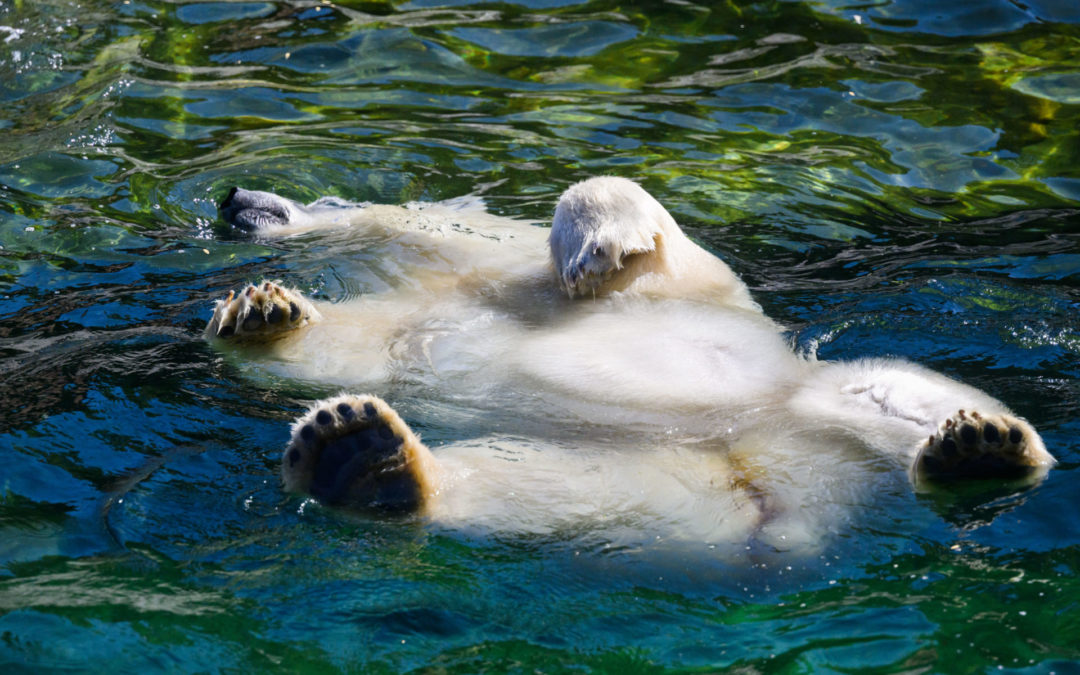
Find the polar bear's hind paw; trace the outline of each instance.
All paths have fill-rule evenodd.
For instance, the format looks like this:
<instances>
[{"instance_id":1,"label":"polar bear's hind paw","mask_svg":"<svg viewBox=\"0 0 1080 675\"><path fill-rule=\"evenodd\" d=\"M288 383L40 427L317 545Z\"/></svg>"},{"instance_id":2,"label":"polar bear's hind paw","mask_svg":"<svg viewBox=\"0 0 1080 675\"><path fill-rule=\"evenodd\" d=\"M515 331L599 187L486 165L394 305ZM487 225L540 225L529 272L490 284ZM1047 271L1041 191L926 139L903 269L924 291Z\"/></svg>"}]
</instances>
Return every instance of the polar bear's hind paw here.
<instances>
[{"instance_id":1,"label":"polar bear's hind paw","mask_svg":"<svg viewBox=\"0 0 1080 675\"><path fill-rule=\"evenodd\" d=\"M316 309L297 292L283 287L276 283L267 281L257 285L250 285L239 293L230 292L225 299L217 301L214 314L204 331L207 338L262 340L275 338L305 325L320 318Z\"/></svg>"},{"instance_id":2,"label":"polar bear's hind paw","mask_svg":"<svg viewBox=\"0 0 1080 675\"><path fill-rule=\"evenodd\" d=\"M291 218L287 201L271 193L245 190L233 187L219 205L219 210L224 220L230 224L246 231L253 231L288 224Z\"/></svg>"},{"instance_id":3,"label":"polar bear's hind paw","mask_svg":"<svg viewBox=\"0 0 1080 675\"><path fill-rule=\"evenodd\" d=\"M429 478L422 455L428 453L413 432L387 404L377 397L344 395L319 402L294 424L291 441L283 456L282 473L286 488L294 492L307 493L326 505L395 512L418 510L424 503Z\"/></svg>"},{"instance_id":4,"label":"polar bear's hind paw","mask_svg":"<svg viewBox=\"0 0 1080 675\"><path fill-rule=\"evenodd\" d=\"M1042 475L1054 462L1036 431L1026 421L1007 415L987 415L961 410L950 418L920 447L912 469L915 479L945 480L968 478L992 478L1013 479Z\"/></svg>"}]
</instances>

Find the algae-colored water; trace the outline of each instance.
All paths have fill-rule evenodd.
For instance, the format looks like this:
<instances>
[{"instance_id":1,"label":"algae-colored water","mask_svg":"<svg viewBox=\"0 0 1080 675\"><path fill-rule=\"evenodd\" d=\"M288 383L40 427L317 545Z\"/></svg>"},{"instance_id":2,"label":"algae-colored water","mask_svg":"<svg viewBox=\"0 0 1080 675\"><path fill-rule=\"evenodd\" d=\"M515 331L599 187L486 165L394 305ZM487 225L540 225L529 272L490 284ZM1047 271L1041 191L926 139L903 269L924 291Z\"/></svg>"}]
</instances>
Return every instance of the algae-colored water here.
<instances>
[{"instance_id":1,"label":"algae-colored water","mask_svg":"<svg viewBox=\"0 0 1080 675\"><path fill-rule=\"evenodd\" d=\"M1080 490L1076 471L1080 441L1080 5L1070 0L661 2L522 0L518 2L195 2L0 0L0 671L23 671L699 672L1071 672L1080 666ZM745 277L768 312L791 328L794 343L830 359L895 353L990 390L1033 422L1061 462L1035 489L918 496L903 487L855 510L824 554L777 569L730 570L701 553L667 566L567 540L473 539L381 518L347 518L281 493L275 471L290 421L317 392L307 385L251 383L199 339L213 297L252 278L278 277L330 300L364 292L325 261L230 233L217 218L215 203L234 183L308 200L323 195L394 203L480 193L495 212L544 221L568 183L599 173L635 177L688 229ZM449 424L423 430L434 445L456 437Z\"/></svg>"}]
</instances>

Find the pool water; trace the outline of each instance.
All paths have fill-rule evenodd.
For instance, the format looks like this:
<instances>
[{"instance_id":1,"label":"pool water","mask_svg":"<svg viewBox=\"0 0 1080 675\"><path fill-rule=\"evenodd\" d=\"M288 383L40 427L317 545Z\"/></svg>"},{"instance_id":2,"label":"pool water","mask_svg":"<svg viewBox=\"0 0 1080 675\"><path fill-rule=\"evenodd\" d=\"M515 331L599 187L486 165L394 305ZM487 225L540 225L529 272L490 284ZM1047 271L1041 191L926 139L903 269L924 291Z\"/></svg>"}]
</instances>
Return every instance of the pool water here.
<instances>
[{"instance_id":1,"label":"pool water","mask_svg":"<svg viewBox=\"0 0 1080 675\"><path fill-rule=\"evenodd\" d=\"M1080 5L1070 0L719 2L510 1L222 2L0 0L0 671L700 672L1073 672L1080 664L1080 419ZM281 492L276 466L292 419L324 391L314 383L252 381L200 338L213 298L252 279L279 278L321 299L339 300L367 292L333 257L231 233L217 217L216 202L235 184L309 201L321 195L394 203L480 194L495 213L545 222L566 185L597 173L633 177L668 207L688 232L743 275L768 313L789 327L795 347L832 359L890 354L907 357L992 392L1033 423L1061 463L1032 489L980 486L916 496L900 481L851 513L821 554L735 570L701 550L664 561L567 538L471 537L400 518L344 516ZM436 448L466 432L418 413L410 420Z\"/></svg>"}]
</instances>

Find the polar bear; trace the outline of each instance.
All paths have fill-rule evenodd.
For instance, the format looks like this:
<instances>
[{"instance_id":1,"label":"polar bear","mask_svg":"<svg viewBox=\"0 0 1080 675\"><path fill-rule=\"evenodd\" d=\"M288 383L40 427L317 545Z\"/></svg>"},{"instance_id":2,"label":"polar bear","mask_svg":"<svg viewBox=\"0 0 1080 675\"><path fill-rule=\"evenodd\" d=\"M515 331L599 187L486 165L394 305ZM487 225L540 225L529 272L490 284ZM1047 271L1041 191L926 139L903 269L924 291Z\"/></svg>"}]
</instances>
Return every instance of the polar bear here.
<instances>
[{"instance_id":1,"label":"polar bear","mask_svg":"<svg viewBox=\"0 0 1080 675\"><path fill-rule=\"evenodd\" d=\"M417 391L448 410L466 438L430 450L383 398L345 393L317 402L295 423L281 462L285 488L332 506L410 512L439 523L489 532L547 533L585 527L623 545L661 538L741 547L749 541L773 551L816 550L832 520L845 515L881 474L904 476L915 486L975 477L1037 481L1055 463L1035 429L990 395L914 364L888 358L829 363L792 352L781 327L765 316L743 282L726 264L687 237L666 209L635 182L600 176L571 186L558 201L550 229L488 214L476 200L400 207L321 200L306 206L269 193L233 189L219 207L224 220L262 238L306 237L357 253L357 268L375 291L341 302L314 301L273 281L258 282L219 300L205 331L207 338L255 371L347 390Z\"/></svg>"}]
</instances>

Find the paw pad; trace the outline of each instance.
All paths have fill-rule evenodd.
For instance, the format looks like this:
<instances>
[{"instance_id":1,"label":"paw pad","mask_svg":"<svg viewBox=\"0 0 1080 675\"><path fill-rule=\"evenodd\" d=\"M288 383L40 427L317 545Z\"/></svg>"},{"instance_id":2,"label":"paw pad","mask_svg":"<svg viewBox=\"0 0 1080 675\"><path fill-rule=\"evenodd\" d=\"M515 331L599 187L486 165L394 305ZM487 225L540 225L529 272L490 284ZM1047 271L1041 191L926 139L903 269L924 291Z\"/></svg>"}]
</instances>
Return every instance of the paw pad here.
<instances>
[{"instance_id":1,"label":"paw pad","mask_svg":"<svg viewBox=\"0 0 1080 675\"><path fill-rule=\"evenodd\" d=\"M422 504L428 480L423 462L416 455L427 452L409 428L386 403L374 397L344 395L318 404L294 424L292 440L284 455L282 469L287 489L309 494L327 505L396 511L417 509Z\"/></svg>"},{"instance_id":2,"label":"paw pad","mask_svg":"<svg viewBox=\"0 0 1080 675\"><path fill-rule=\"evenodd\" d=\"M239 340L263 340L278 337L321 318L313 306L296 291L285 288L274 282L265 281L257 285L250 285L239 293L230 292L227 297L217 302L214 314L205 330L206 337Z\"/></svg>"},{"instance_id":3,"label":"paw pad","mask_svg":"<svg viewBox=\"0 0 1080 675\"><path fill-rule=\"evenodd\" d=\"M961 410L944 422L937 433L931 436L920 448L913 467L915 478L942 479L969 478L1021 478L1051 465L1054 460L1045 449L1037 433L1023 420L1007 415L987 415Z\"/></svg>"}]
</instances>

